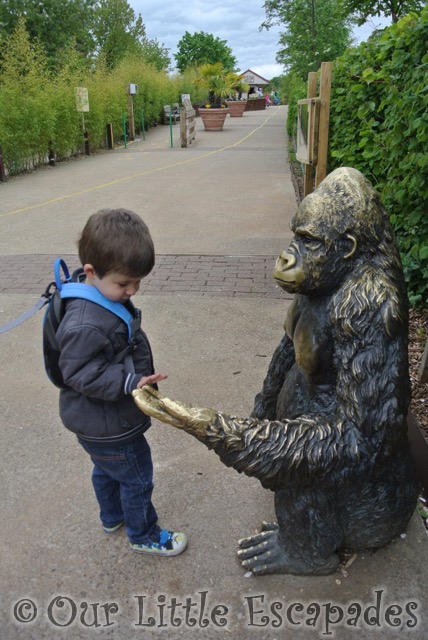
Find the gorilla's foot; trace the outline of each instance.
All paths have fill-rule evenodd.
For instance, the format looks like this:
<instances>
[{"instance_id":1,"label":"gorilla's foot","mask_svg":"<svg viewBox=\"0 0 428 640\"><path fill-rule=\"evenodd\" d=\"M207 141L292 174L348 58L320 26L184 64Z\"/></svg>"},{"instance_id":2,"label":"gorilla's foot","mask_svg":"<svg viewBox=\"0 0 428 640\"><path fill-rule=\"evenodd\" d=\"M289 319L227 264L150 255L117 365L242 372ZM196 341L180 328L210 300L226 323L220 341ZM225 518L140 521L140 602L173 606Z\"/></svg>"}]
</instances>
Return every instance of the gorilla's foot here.
<instances>
[{"instance_id":1,"label":"gorilla's foot","mask_svg":"<svg viewBox=\"0 0 428 640\"><path fill-rule=\"evenodd\" d=\"M294 558L290 556L280 542L278 525L269 523L263 523L262 532L239 541L240 550L237 552L244 568L250 570L256 575L275 573L281 573L297 575L327 575L332 573L337 569L339 562L338 556L333 553L326 559L317 558L316 562L311 562L303 558Z\"/></svg>"}]
</instances>

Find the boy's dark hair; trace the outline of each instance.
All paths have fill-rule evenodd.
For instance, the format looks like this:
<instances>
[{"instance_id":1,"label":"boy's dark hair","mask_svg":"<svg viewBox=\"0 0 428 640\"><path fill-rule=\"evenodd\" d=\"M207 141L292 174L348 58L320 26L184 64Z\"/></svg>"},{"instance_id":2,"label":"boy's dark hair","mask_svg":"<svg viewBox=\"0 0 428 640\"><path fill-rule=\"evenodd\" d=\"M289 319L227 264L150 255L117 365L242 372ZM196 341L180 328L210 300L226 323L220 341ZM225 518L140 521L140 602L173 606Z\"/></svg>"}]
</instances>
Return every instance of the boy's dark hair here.
<instances>
[{"instance_id":1,"label":"boy's dark hair","mask_svg":"<svg viewBox=\"0 0 428 640\"><path fill-rule=\"evenodd\" d=\"M78 252L82 266L89 263L93 266L97 276L101 278L111 272L118 272L131 277L145 277L152 269L155 262L155 255L153 242L148 227L138 215L126 209L103 209L90 216L83 230L78 243Z\"/></svg>"}]
</instances>

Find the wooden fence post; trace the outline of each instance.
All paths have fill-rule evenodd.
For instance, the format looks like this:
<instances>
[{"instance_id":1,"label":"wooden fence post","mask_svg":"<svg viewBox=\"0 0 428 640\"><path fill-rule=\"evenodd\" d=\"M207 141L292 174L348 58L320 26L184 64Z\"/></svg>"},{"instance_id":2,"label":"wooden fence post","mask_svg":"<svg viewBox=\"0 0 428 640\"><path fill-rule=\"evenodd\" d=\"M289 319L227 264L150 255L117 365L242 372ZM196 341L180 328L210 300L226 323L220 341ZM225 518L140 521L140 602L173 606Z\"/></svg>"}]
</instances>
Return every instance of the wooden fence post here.
<instances>
[{"instance_id":1,"label":"wooden fence post","mask_svg":"<svg viewBox=\"0 0 428 640\"><path fill-rule=\"evenodd\" d=\"M128 96L128 104L129 126L129 139L131 140L135 140L135 127L134 114L133 95L129 93Z\"/></svg>"},{"instance_id":2,"label":"wooden fence post","mask_svg":"<svg viewBox=\"0 0 428 640\"><path fill-rule=\"evenodd\" d=\"M418 376L419 383L420 382L428 382L428 339L427 339L419 371Z\"/></svg>"},{"instance_id":3,"label":"wooden fence post","mask_svg":"<svg viewBox=\"0 0 428 640\"><path fill-rule=\"evenodd\" d=\"M305 164L304 189L304 197L313 191L313 184L314 168L312 164ZM308 81L307 98L311 99L316 97L317 89L317 72L310 72L308 75Z\"/></svg>"},{"instance_id":4,"label":"wooden fence post","mask_svg":"<svg viewBox=\"0 0 428 640\"><path fill-rule=\"evenodd\" d=\"M329 123L330 100L331 90L332 68L332 62L323 62L321 65L320 90L320 111L319 130L318 149L316 169L315 186L317 187L326 176L327 170L327 161L328 143Z\"/></svg>"},{"instance_id":5,"label":"wooden fence post","mask_svg":"<svg viewBox=\"0 0 428 640\"><path fill-rule=\"evenodd\" d=\"M196 113L188 99L183 99L183 106L180 113L180 122L181 144L181 148L186 148L195 138L196 134L196 130L195 117Z\"/></svg>"},{"instance_id":6,"label":"wooden fence post","mask_svg":"<svg viewBox=\"0 0 428 640\"><path fill-rule=\"evenodd\" d=\"M0 145L0 180L1 182L5 182L8 180L7 179L4 166L3 155L2 148Z\"/></svg>"}]
</instances>

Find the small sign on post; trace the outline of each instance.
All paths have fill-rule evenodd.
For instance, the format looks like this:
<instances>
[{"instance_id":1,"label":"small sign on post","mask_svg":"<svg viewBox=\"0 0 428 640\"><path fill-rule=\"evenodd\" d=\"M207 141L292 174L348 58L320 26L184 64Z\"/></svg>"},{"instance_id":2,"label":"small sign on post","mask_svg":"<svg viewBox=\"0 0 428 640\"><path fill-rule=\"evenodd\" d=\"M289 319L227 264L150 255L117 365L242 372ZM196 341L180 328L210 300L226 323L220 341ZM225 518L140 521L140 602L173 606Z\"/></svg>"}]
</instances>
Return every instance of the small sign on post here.
<instances>
[{"instance_id":1,"label":"small sign on post","mask_svg":"<svg viewBox=\"0 0 428 640\"><path fill-rule=\"evenodd\" d=\"M128 92L128 105L129 127L129 140L135 140L135 127L134 112L133 95L137 94L138 90L138 85L134 83L129 83Z\"/></svg>"},{"instance_id":2,"label":"small sign on post","mask_svg":"<svg viewBox=\"0 0 428 640\"><path fill-rule=\"evenodd\" d=\"M76 107L77 111L82 113L82 126L84 138L84 143L85 151L86 155L90 156L89 132L86 130L85 125L84 113L89 111L89 104L88 89L83 87L76 87L75 90L76 103Z\"/></svg>"},{"instance_id":3,"label":"small sign on post","mask_svg":"<svg viewBox=\"0 0 428 640\"><path fill-rule=\"evenodd\" d=\"M78 112L89 112L89 104L88 89L81 87L75 87L76 104L76 108Z\"/></svg>"}]
</instances>

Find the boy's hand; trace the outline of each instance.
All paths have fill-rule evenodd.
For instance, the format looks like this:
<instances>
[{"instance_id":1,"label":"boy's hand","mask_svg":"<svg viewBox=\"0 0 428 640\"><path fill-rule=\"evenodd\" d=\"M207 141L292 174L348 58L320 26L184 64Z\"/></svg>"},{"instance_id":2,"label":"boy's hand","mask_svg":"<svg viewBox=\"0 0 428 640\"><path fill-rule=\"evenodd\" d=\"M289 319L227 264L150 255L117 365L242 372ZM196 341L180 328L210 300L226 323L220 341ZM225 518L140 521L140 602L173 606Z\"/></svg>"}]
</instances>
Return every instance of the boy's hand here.
<instances>
[{"instance_id":1,"label":"boy's hand","mask_svg":"<svg viewBox=\"0 0 428 640\"><path fill-rule=\"evenodd\" d=\"M137 388L139 389L143 387L145 385L151 385L156 383L167 378L168 376L167 374L163 374L155 373L155 374L148 376L143 376L139 381L137 384Z\"/></svg>"}]
</instances>

